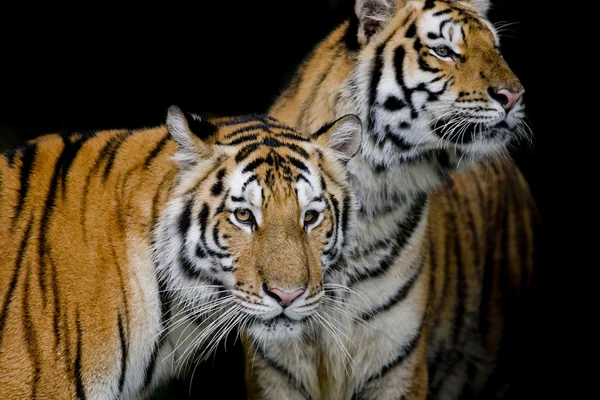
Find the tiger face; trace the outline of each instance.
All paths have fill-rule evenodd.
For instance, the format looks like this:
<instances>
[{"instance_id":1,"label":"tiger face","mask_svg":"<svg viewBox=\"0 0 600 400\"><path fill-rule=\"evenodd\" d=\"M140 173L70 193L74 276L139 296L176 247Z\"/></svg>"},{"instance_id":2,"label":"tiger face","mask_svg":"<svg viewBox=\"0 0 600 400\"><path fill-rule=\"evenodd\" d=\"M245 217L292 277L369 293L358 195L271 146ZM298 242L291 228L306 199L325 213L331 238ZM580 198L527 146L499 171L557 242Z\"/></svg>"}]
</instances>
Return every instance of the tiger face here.
<instances>
[{"instance_id":1,"label":"tiger face","mask_svg":"<svg viewBox=\"0 0 600 400\"><path fill-rule=\"evenodd\" d=\"M355 6L360 19L359 40L365 46L359 57L359 65L351 78L353 95L363 117L374 134L373 138L365 138L366 153L390 162L409 160L440 149L448 149L449 156L458 159L464 156L475 160L504 150L508 142L526 132L524 120L523 87L500 53L498 36L493 26L484 16L487 9L487 1L400 0L396 1L372 0L358 0Z\"/></svg>"},{"instance_id":2,"label":"tiger face","mask_svg":"<svg viewBox=\"0 0 600 400\"><path fill-rule=\"evenodd\" d=\"M189 319L206 322L198 331L208 340L223 338L234 326L243 325L252 337L262 340L297 337L305 333L310 320L317 313L324 296L324 276L343 265L343 252L351 243L351 228L354 223L354 199L346 181L345 162L359 150L361 123L355 116L346 116L316 132L311 139L269 117L203 121L194 116L186 116L173 107L169 112L167 127L180 148L175 157L181 170L177 186L156 233L156 244L160 278Z\"/></svg>"}]
</instances>

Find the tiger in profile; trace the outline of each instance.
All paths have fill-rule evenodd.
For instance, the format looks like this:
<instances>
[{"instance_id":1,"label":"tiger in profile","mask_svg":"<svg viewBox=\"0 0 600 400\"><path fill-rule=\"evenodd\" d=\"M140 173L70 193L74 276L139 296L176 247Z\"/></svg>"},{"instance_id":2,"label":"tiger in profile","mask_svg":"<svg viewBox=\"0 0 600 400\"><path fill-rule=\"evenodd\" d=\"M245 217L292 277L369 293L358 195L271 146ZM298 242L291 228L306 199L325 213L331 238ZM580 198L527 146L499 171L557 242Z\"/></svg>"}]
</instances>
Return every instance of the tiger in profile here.
<instances>
[{"instance_id":1,"label":"tiger in profile","mask_svg":"<svg viewBox=\"0 0 600 400\"><path fill-rule=\"evenodd\" d=\"M232 329L243 326L250 337L286 339L308 335L318 323L327 296L323 276L345 265L343 256L352 242L351 228L355 223L355 201L346 179L345 162L359 150L361 123L356 116L345 116L307 136L263 114L205 120L171 106L165 124L156 128L45 135L0 155L0 398L5 399L108 399L145 397L172 373L207 356Z\"/></svg>"},{"instance_id":2,"label":"tiger in profile","mask_svg":"<svg viewBox=\"0 0 600 400\"><path fill-rule=\"evenodd\" d=\"M349 112L360 116L364 127L360 152L347 163L351 186L359 203L357 245L348 256L348 266L327 276L325 281L340 288L338 301L346 303L345 312L336 314L335 330L323 331L319 339L296 346L265 346L253 361L255 367L247 369L247 378L257 398L280 399L493 399L509 393L519 359L518 336L532 281L538 214L526 181L514 165L502 159L509 145L529 133L524 120L523 87L500 53L498 35L486 15L490 2L483 0L355 0L354 15L328 35L302 63L291 82L270 108L269 114L298 129L310 131ZM342 358L333 343L341 343L346 351Z\"/></svg>"}]
</instances>

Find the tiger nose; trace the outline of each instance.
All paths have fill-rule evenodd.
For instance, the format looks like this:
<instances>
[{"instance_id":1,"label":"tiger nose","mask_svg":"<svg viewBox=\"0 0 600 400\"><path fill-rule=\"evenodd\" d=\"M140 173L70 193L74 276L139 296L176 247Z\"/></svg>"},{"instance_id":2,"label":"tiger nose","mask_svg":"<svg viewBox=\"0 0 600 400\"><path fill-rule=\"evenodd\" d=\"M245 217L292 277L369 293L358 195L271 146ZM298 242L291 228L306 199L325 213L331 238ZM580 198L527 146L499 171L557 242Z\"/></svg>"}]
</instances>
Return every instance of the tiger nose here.
<instances>
[{"instance_id":1,"label":"tiger nose","mask_svg":"<svg viewBox=\"0 0 600 400\"><path fill-rule=\"evenodd\" d=\"M490 97L499 102L503 107L506 111L510 111L514 106L523 94L526 91L522 87L518 92L514 92L504 88L500 89L490 87L488 90Z\"/></svg>"},{"instance_id":2,"label":"tiger nose","mask_svg":"<svg viewBox=\"0 0 600 400\"><path fill-rule=\"evenodd\" d=\"M292 292L285 292L277 288L268 288L266 284L263 284L263 289L267 295L273 298L284 308L288 307L293 301L302 295L305 291L305 289L299 289Z\"/></svg>"}]
</instances>

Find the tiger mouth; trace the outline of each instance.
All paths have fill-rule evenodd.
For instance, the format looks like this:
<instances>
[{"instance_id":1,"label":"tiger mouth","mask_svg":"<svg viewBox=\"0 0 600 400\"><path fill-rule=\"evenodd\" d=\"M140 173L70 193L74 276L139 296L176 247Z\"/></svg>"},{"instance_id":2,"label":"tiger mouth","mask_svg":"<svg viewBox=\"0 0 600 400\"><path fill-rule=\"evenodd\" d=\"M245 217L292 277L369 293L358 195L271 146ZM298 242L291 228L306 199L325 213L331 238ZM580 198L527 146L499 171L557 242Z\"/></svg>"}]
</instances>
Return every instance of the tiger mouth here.
<instances>
[{"instance_id":1,"label":"tiger mouth","mask_svg":"<svg viewBox=\"0 0 600 400\"><path fill-rule=\"evenodd\" d=\"M303 325L303 320L298 320L292 319L288 316L282 313L274 317L264 320L257 319L254 322L255 325L260 325L268 330L271 330L283 328L291 330L298 326Z\"/></svg>"},{"instance_id":2,"label":"tiger mouth","mask_svg":"<svg viewBox=\"0 0 600 400\"><path fill-rule=\"evenodd\" d=\"M476 140L481 140L504 139L512 132L506 121L502 121L494 125L487 125L481 122L472 122L456 124L449 119L439 119L431 124L431 130L439 137L449 142L459 144L469 144Z\"/></svg>"}]
</instances>

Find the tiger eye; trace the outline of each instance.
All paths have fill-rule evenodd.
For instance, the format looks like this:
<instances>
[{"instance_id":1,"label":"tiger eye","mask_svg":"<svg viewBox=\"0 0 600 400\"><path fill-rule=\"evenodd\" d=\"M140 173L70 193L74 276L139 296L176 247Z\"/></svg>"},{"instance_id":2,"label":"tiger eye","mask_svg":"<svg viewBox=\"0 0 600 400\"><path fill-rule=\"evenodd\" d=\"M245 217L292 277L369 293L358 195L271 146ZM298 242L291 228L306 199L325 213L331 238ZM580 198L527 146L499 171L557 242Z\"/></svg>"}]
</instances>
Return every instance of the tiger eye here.
<instances>
[{"instance_id":1,"label":"tiger eye","mask_svg":"<svg viewBox=\"0 0 600 400\"><path fill-rule=\"evenodd\" d=\"M317 211L311 210L310 210L306 212L304 218L304 222L305 224L309 224L313 222L318 218L318 214Z\"/></svg>"},{"instance_id":2,"label":"tiger eye","mask_svg":"<svg viewBox=\"0 0 600 400\"><path fill-rule=\"evenodd\" d=\"M443 46L443 45L435 48L434 51L441 57L448 57L450 54L450 50L447 46Z\"/></svg>"},{"instance_id":3,"label":"tiger eye","mask_svg":"<svg viewBox=\"0 0 600 400\"><path fill-rule=\"evenodd\" d=\"M252 221L252 213L249 209L241 208L240 208L235 210L234 214L237 220L242 223L248 223Z\"/></svg>"}]
</instances>

